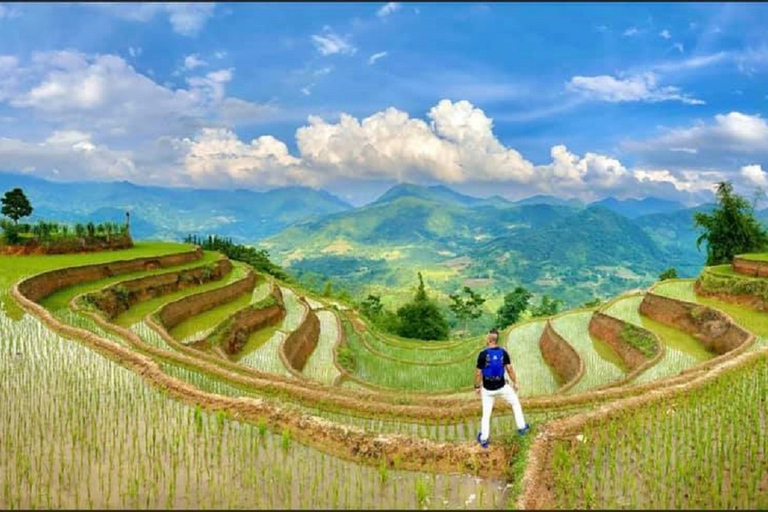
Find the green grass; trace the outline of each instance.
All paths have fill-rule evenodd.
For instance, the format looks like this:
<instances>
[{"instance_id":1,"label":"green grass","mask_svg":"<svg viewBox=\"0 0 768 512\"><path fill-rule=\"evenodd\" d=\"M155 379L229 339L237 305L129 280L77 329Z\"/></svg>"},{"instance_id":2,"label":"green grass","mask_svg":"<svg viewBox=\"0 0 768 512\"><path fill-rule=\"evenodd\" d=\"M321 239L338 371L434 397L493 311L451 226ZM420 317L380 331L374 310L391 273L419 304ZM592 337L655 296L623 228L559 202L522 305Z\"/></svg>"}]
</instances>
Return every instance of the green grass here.
<instances>
[{"instance_id":1,"label":"green grass","mask_svg":"<svg viewBox=\"0 0 768 512\"><path fill-rule=\"evenodd\" d=\"M338 370L333 363L333 348L338 342L340 335L336 314L330 310L320 310L316 312L320 325L320 329L317 346L309 358L303 370L303 374L310 379L315 380L331 385L339 374Z\"/></svg>"},{"instance_id":2,"label":"green grass","mask_svg":"<svg viewBox=\"0 0 768 512\"><path fill-rule=\"evenodd\" d=\"M737 255L737 257L748 260L757 261L768 261L768 253L747 253L745 254Z\"/></svg>"}]
</instances>

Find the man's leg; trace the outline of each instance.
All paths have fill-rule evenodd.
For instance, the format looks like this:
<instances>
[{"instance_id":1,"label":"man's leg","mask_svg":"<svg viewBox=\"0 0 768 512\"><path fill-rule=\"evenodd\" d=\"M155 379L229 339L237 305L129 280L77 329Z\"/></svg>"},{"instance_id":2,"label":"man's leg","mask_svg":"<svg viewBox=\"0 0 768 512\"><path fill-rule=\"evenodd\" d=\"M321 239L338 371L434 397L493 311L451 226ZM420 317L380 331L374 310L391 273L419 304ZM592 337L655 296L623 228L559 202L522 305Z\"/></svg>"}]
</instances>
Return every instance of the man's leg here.
<instances>
[{"instance_id":1,"label":"man's leg","mask_svg":"<svg viewBox=\"0 0 768 512\"><path fill-rule=\"evenodd\" d=\"M512 407L516 423L518 430L525 428L526 424L520 401L512 386L506 384L502 389L504 398Z\"/></svg>"},{"instance_id":2,"label":"man's leg","mask_svg":"<svg viewBox=\"0 0 768 512\"><path fill-rule=\"evenodd\" d=\"M489 439L490 431L490 421L495 399L495 391L490 391L483 388L481 390L482 408L481 431L481 441L486 441Z\"/></svg>"}]
</instances>

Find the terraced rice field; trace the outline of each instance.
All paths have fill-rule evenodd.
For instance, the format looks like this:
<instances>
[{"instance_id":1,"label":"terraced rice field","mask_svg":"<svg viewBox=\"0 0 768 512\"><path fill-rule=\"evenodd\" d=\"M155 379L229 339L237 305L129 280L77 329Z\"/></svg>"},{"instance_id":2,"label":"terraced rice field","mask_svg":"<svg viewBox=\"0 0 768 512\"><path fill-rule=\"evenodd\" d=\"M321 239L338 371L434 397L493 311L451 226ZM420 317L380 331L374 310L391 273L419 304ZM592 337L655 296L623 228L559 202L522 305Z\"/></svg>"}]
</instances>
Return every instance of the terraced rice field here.
<instances>
[{"instance_id":1,"label":"terraced rice field","mask_svg":"<svg viewBox=\"0 0 768 512\"><path fill-rule=\"evenodd\" d=\"M638 311L639 306L643 299L643 295L634 295L618 300L604 310L604 313L632 324L646 329L656 334L665 346L665 354L661 360L640 374L634 382L639 384L679 374L683 370L698 363L711 358L715 355L707 351L697 339L677 329L665 325L643 316Z\"/></svg>"},{"instance_id":2,"label":"terraced rice field","mask_svg":"<svg viewBox=\"0 0 768 512\"><path fill-rule=\"evenodd\" d=\"M521 398L539 395L553 394L562 386L556 374L543 358L538 343L545 326L546 320L531 321L515 327L509 331L506 340L506 348L508 352L520 386L518 394Z\"/></svg>"},{"instance_id":3,"label":"terraced rice field","mask_svg":"<svg viewBox=\"0 0 768 512\"><path fill-rule=\"evenodd\" d=\"M592 311L582 311L557 317L552 322L553 328L572 345L584 362L585 370L582 378L567 392L576 393L611 384L624 378L625 372L620 365L618 357L606 343L592 337L589 332L589 325L592 315Z\"/></svg>"},{"instance_id":4,"label":"terraced rice field","mask_svg":"<svg viewBox=\"0 0 768 512\"><path fill-rule=\"evenodd\" d=\"M183 244L139 244L132 250L63 257L0 258L0 403L4 404L0 424L0 508L350 508L469 509L509 508L532 495L545 508L703 508L766 508L768 497L765 430L768 380L768 315L715 299L696 297L691 279L657 284L654 293L720 309L758 337L751 349L708 369L680 375L681 371L713 357L697 339L638 314L641 295L624 297L607 306L606 313L656 333L666 346L666 356L627 385L597 390L627 375L613 349L588 334L592 311L573 311L552 318L553 328L578 352L586 367L581 380L565 394L556 372L543 359L539 345L546 319L534 319L509 328L502 339L518 375L526 417L534 426L531 437L518 437L510 409L502 404L492 418L493 445L486 451L474 444L481 406L471 387L477 353L484 345L482 338L426 344L368 330L357 332L330 301L303 297L301 289L279 282L285 316L277 325L260 327L250 334L243 349L226 360L223 353L189 365L192 349L175 350L146 322L165 304L237 283L249 269L237 261L225 278L138 302L111 322L128 328L146 343L139 356L132 344L69 306L75 296L126 280L192 268L215 261L220 255L206 251L199 260L161 269L123 274L66 287L39 301L52 315L50 319L28 304L21 308L6 290L21 278L53 268L188 251ZM169 334L186 343L199 339L244 306L267 299L273 279L262 275L255 286L218 306L181 320ZM280 357L284 340L300 326L311 308L321 325L301 378L290 373ZM546 479L522 476L540 466L526 466L529 450L538 450L546 441L554 448L542 461ZM679 375L676 386L646 394L660 379ZM341 373L333 361L343 343L349 367ZM62 329L59 335L38 319Z\"/></svg>"}]
</instances>

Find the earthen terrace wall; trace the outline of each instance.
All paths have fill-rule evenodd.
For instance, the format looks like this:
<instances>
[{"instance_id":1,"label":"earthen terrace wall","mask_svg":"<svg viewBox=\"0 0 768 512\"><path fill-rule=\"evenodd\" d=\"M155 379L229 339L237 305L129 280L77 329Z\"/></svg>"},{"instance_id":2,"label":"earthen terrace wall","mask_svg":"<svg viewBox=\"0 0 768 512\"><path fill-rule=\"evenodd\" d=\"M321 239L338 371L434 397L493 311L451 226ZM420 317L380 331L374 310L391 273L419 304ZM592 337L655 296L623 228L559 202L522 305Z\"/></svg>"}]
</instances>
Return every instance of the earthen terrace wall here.
<instances>
[{"instance_id":1,"label":"earthen terrace wall","mask_svg":"<svg viewBox=\"0 0 768 512\"><path fill-rule=\"evenodd\" d=\"M253 289L256 281L256 276L253 270L249 270L244 278L228 284L222 287L187 296L179 300L165 304L158 312L158 317L166 329L171 329L183 321L194 316L231 301L243 294Z\"/></svg>"},{"instance_id":2,"label":"earthen terrace wall","mask_svg":"<svg viewBox=\"0 0 768 512\"><path fill-rule=\"evenodd\" d=\"M140 258L57 269L33 276L21 282L18 290L31 300L37 302L58 290L65 287L127 273L182 265L202 258L204 252L198 246L195 250L173 254Z\"/></svg>"},{"instance_id":3,"label":"earthen terrace wall","mask_svg":"<svg viewBox=\"0 0 768 512\"><path fill-rule=\"evenodd\" d=\"M98 292L86 294L96 306L110 318L114 318L126 311L135 304L188 287L222 279L233 268L230 260L223 258L212 264L209 271L208 265L123 281L105 288ZM121 289L126 293L121 298Z\"/></svg>"},{"instance_id":4,"label":"earthen terrace wall","mask_svg":"<svg viewBox=\"0 0 768 512\"><path fill-rule=\"evenodd\" d=\"M309 357L315 349L318 343L320 327L319 320L314 311L306 304L307 307L305 316L298 328L289 334L282 344L282 351L287 361L294 370L301 372L303 369Z\"/></svg>"},{"instance_id":5,"label":"earthen terrace wall","mask_svg":"<svg viewBox=\"0 0 768 512\"><path fill-rule=\"evenodd\" d=\"M681 301L647 292L638 309L643 315L681 330L699 339L708 350L721 355L738 348L749 339L749 333L737 325L725 314L712 308L702 305Z\"/></svg>"},{"instance_id":6,"label":"earthen terrace wall","mask_svg":"<svg viewBox=\"0 0 768 512\"><path fill-rule=\"evenodd\" d=\"M761 261L751 260L736 256L732 259L732 268L735 273L756 277L768 277L768 261Z\"/></svg>"},{"instance_id":7,"label":"earthen terrace wall","mask_svg":"<svg viewBox=\"0 0 768 512\"><path fill-rule=\"evenodd\" d=\"M627 367L631 370L636 370L648 362L649 358L644 355L641 351L628 343L622 338L621 333L628 325L632 325L620 319L610 316L596 310L593 314L589 324L589 332L594 336L606 342L619 356ZM655 337L659 341L655 335L644 329L642 329Z\"/></svg>"},{"instance_id":8,"label":"earthen terrace wall","mask_svg":"<svg viewBox=\"0 0 768 512\"><path fill-rule=\"evenodd\" d=\"M544 359L550 366L554 368L564 383L557 392L562 392L574 386L582 377L585 369L583 360L572 346L558 333L554 329L551 323L551 320L547 320L539 341L540 350Z\"/></svg>"}]
</instances>

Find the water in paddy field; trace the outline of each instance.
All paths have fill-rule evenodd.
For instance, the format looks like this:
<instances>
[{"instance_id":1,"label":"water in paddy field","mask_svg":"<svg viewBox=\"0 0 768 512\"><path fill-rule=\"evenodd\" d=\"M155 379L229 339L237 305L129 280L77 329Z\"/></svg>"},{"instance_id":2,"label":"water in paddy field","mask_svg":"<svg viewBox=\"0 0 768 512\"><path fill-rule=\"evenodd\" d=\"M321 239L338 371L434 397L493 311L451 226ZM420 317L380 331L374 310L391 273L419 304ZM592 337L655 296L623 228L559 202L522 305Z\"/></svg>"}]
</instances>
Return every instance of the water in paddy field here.
<instances>
[{"instance_id":1,"label":"water in paddy field","mask_svg":"<svg viewBox=\"0 0 768 512\"><path fill-rule=\"evenodd\" d=\"M0 509L57 508L182 508L333 509L344 508L375 509L475 509L504 508L506 493L506 482L463 475L441 475L365 466L333 457L315 448L299 444L280 432L272 433L256 425L236 422L219 415L205 413L170 399L145 383L140 377L73 340L62 338L29 314L11 317L0 311L0 454Z\"/></svg>"}]
</instances>

